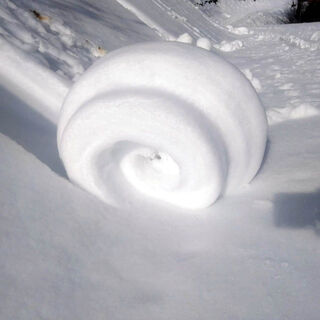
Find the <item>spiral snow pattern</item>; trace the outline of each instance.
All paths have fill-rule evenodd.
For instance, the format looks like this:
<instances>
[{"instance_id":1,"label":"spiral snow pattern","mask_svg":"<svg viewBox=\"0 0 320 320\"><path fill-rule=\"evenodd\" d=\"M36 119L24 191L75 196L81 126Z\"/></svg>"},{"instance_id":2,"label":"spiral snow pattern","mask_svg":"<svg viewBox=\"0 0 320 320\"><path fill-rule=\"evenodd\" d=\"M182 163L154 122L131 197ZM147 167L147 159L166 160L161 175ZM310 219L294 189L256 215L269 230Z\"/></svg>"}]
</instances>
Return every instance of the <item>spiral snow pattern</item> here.
<instances>
[{"instance_id":1,"label":"spiral snow pattern","mask_svg":"<svg viewBox=\"0 0 320 320\"><path fill-rule=\"evenodd\" d=\"M195 209L209 206L222 194L234 190L240 185L250 182L260 167L266 145L267 127L265 112L253 87L237 68L211 52L185 44L173 42L152 42L125 47L112 52L89 68L72 87L63 105L58 128L58 149L68 174L72 181L109 203L120 205L134 189L140 194L184 208Z\"/></svg>"}]
</instances>

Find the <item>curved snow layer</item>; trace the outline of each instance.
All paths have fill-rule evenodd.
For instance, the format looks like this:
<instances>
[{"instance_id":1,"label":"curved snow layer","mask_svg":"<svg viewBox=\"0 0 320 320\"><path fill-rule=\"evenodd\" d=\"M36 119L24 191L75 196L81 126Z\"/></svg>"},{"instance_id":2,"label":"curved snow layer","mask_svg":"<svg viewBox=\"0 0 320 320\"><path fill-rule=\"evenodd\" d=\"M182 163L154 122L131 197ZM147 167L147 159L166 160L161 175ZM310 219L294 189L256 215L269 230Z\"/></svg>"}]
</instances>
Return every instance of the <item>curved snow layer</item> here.
<instances>
[{"instance_id":1,"label":"curved snow layer","mask_svg":"<svg viewBox=\"0 0 320 320\"><path fill-rule=\"evenodd\" d=\"M152 42L127 47L114 51L91 67L75 84L68 94L62 109L58 129L58 142L59 152L71 180L109 203L118 203L127 197L132 187L147 196L158 199L177 206L193 209L209 206L225 191L232 191L238 186L248 182L253 178L260 166L265 148L267 127L265 114L257 95L250 83L237 68L211 52L188 45L174 42Z\"/></svg>"}]
</instances>

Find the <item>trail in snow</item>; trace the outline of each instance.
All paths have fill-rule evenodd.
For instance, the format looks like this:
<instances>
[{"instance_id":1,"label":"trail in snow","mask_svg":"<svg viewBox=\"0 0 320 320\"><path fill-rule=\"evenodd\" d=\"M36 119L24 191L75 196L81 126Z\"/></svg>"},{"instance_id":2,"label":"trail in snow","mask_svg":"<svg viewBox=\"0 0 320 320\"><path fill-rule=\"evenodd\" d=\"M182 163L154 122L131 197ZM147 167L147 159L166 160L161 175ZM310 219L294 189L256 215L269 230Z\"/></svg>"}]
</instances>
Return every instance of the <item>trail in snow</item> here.
<instances>
[{"instance_id":1,"label":"trail in snow","mask_svg":"<svg viewBox=\"0 0 320 320\"><path fill-rule=\"evenodd\" d=\"M154 20L144 13L143 10L139 9L137 5L133 4L134 1L126 0L116 0L116 1L135 15L139 19L147 25L152 29L153 29L160 35L162 39L167 40L175 40L176 38L172 33L166 30L159 24Z\"/></svg>"},{"instance_id":2,"label":"trail in snow","mask_svg":"<svg viewBox=\"0 0 320 320\"><path fill-rule=\"evenodd\" d=\"M316 115L320 113L320 101L319 97L320 87L319 83L315 81L320 75L320 68L317 62L320 50L319 46L319 42L310 39L315 38L317 30L316 25L310 24L296 26L288 25L274 26L254 29L254 35L242 38L246 51L244 52L238 51L237 56L228 55L229 59L241 68L244 66L249 69L254 78L258 80L260 84L259 93L267 111L270 124L300 117L308 117ZM301 39L298 43L302 44L310 42L314 47L304 45L297 47L296 42L292 43L290 39L297 39Z\"/></svg>"},{"instance_id":3,"label":"trail in snow","mask_svg":"<svg viewBox=\"0 0 320 320\"><path fill-rule=\"evenodd\" d=\"M77 9L71 10L73 5L72 0L58 2L19 0L0 0L0 35L10 43L31 55L38 63L69 80L75 80L89 66L100 57L105 55L108 51L136 41L156 40L160 38L152 30L114 0L106 0L98 4L84 2L78 5Z\"/></svg>"},{"instance_id":4,"label":"trail in snow","mask_svg":"<svg viewBox=\"0 0 320 320\"><path fill-rule=\"evenodd\" d=\"M151 28L156 30L161 37L166 40L175 40L180 34L188 33L195 41L199 38L207 38L214 43L234 38L229 33L228 29L216 23L194 7L189 1L183 0L184 2L182 6L179 2L164 0L116 0L133 13Z\"/></svg>"}]
</instances>

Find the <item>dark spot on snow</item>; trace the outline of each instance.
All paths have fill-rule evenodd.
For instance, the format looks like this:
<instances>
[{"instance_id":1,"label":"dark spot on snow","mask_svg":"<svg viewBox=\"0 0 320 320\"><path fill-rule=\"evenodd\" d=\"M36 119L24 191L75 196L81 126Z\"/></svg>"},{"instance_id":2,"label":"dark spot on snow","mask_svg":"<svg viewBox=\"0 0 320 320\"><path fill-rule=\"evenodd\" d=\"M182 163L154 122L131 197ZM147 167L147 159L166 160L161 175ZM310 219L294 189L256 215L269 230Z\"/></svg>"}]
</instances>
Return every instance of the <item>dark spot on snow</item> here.
<instances>
[{"instance_id":1,"label":"dark spot on snow","mask_svg":"<svg viewBox=\"0 0 320 320\"><path fill-rule=\"evenodd\" d=\"M159 153L155 153L151 155L150 160L152 161L156 159L157 160L161 160L162 159Z\"/></svg>"},{"instance_id":2,"label":"dark spot on snow","mask_svg":"<svg viewBox=\"0 0 320 320\"><path fill-rule=\"evenodd\" d=\"M41 16L39 12L35 10L31 10L31 11L36 18L39 19L40 19Z\"/></svg>"},{"instance_id":3,"label":"dark spot on snow","mask_svg":"<svg viewBox=\"0 0 320 320\"><path fill-rule=\"evenodd\" d=\"M32 14L33 14L35 18L41 21L47 22L51 19L49 17L41 14L36 10L30 10Z\"/></svg>"},{"instance_id":4,"label":"dark spot on snow","mask_svg":"<svg viewBox=\"0 0 320 320\"><path fill-rule=\"evenodd\" d=\"M277 227L288 228L312 228L320 237L320 189L315 192L311 193L281 193L276 195L274 199L274 222Z\"/></svg>"}]
</instances>

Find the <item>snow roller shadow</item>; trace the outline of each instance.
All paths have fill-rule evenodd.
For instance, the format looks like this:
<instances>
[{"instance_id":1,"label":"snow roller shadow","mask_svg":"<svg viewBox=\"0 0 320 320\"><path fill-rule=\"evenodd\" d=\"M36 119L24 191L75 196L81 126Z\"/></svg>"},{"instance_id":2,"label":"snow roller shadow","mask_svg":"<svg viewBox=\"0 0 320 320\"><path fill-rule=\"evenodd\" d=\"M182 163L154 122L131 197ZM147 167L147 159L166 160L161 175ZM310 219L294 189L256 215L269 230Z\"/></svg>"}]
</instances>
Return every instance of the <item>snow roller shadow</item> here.
<instances>
[{"instance_id":1,"label":"snow roller shadow","mask_svg":"<svg viewBox=\"0 0 320 320\"><path fill-rule=\"evenodd\" d=\"M318 236L320 236L320 188L316 192L312 193L280 193L275 196L274 201L274 222L277 227L286 228L311 228L315 231Z\"/></svg>"},{"instance_id":2,"label":"snow roller shadow","mask_svg":"<svg viewBox=\"0 0 320 320\"><path fill-rule=\"evenodd\" d=\"M66 177L66 173L62 163L59 157L56 141L56 126L37 112L33 110L24 102L0 85L0 94L1 98L0 105L0 132L15 141L28 151L37 157L40 161L44 163L60 176Z\"/></svg>"},{"instance_id":3,"label":"snow roller shadow","mask_svg":"<svg viewBox=\"0 0 320 320\"><path fill-rule=\"evenodd\" d=\"M263 159L262 159L260 167L256 174L256 177L263 169L263 168L269 157L271 141L268 139L267 138L265 150L264 152Z\"/></svg>"}]
</instances>

